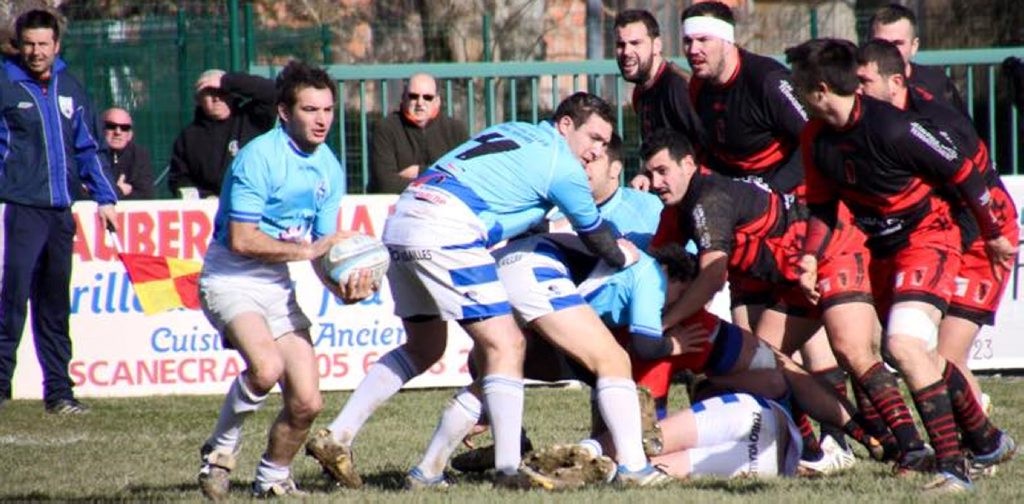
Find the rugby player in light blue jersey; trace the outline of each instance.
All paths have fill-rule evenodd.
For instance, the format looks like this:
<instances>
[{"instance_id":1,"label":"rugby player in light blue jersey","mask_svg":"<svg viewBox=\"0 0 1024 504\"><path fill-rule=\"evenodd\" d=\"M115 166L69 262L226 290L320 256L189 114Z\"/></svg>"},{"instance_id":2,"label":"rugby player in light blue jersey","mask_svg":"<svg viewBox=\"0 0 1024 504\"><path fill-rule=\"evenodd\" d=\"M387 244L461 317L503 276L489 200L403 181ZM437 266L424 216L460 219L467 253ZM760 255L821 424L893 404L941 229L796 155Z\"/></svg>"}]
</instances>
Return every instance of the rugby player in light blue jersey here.
<instances>
[{"instance_id":1,"label":"rugby player in light blue jersey","mask_svg":"<svg viewBox=\"0 0 1024 504\"><path fill-rule=\"evenodd\" d=\"M495 469L497 486L521 488L531 485L529 479L519 472L523 389L522 366L524 339L512 316L512 310L488 247L529 230L556 206L565 214L589 250L618 269L633 263L639 254L635 246L619 237L597 212L582 164L602 156L612 133L612 111L608 104L594 95L576 93L559 104L552 121L539 124L505 123L488 128L441 158L403 192L386 224L382 239L393 255L388 277L398 316L402 318L408 341L376 362L328 429L318 432L307 444L307 450L341 484L358 488L362 481L352 464L350 446L361 427L377 407L442 357L447 343L447 321L455 319L474 341L482 366L482 402L473 394L464 394L474 410L488 410L496 441Z\"/></svg>"},{"instance_id":2,"label":"rugby player in light blue jersey","mask_svg":"<svg viewBox=\"0 0 1024 504\"><path fill-rule=\"evenodd\" d=\"M299 493L289 473L291 463L322 406L314 350L308 330L310 322L297 304L287 261L314 260L324 254L333 242L348 235L336 232L339 203L346 189L344 169L324 142L334 118L336 85L324 70L291 61L277 78L279 126L253 140L239 152L223 185L214 231L200 278L200 298L205 315L230 345L239 351L248 367L232 382L213 432L201 449L202 463L199 480L203 493L212 500L228 497L230 471L235 468L243 421L261 406L274 385L281 385L284 407L269 430L268 445L257 467L252 490L256 497ZM331 290L348 303L368 297L375 288L367 270L343 285L331 286Z\"/></svg>"}]
</instances>

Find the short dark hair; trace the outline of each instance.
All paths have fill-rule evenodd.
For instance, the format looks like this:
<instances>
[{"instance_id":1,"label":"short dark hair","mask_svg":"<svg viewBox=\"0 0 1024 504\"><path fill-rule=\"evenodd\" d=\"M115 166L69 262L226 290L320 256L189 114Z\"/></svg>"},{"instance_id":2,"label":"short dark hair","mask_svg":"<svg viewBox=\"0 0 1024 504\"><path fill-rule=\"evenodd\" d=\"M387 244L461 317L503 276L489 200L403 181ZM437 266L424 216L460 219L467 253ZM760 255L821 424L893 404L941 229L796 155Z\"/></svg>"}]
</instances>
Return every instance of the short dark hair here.
<instances>
[{"instance_id":1,"label":"short dark hair","mask_svg":"<svg viewBox=\"0 0 1024 504\"><path fill-rule=\"evenodd\" d=\"M617 132L613 132L606 148L606 153L609 159L609 164L616 162L622 162L622 140Z\"/></svg>"},{"instance_id":2,"label":"short dark hair","mask_svg":"<svg viewBox=\"0 0 1024 504\"><path fill-rule=\"evenodd\" d=\"M691 17L707 16L722 20L727 22L731 25L735 25L735 18L732 9L727 5L718 1L708 1L693 4L684 10L681 15L681 22Z\"/></svg>"},{"instance_id":3,"label":"short dark hair","mask_svg":"<svg viewBox=\"0 0 1024 504\"><path fill-rule=\"evenodd\" d=\"M626 25L640 22L644 24L648 35L652 39L660 36L660 28L657 21L651 12L641 9L624 10L617 14L614 21L614 28L620 28Z\"/></svg>"},{"instance_id":4,"label":"short dark hair","mask_svg":"<svg viewBox=\"0 0 1024 504\"><path fill-rule=\"evenodd\" d=\"M895 45L888 41L879 39L875 39L864 43L858 48L858 65L866 65L870 63L876 63L879 74L883 77L895 75L899 75L905 78L905 63L899 50Z\"/></svg>"},{"instance_id":5,"label":"short dark hair","mask_svg":"<svg viewBox=\"0 0 1024 504\"><path fill-rule=\"evenodd\" d=\"M298 60L293 60L287 64L277 77L276 81L277 103L291 109L297 101L298 92L307 87L330 90L333 99L337 101L337 88L335 82L324 69L310 65Z\"/></svg>"},{"instance_id":6,"label":"short dark hair","mask_svg":"<svg viewBox=\"0 0 1024 504\"><path fill-rule=\"evenodd\" d=\"M558 106L553 116L553 121L557 122L563 117L570 117L575 127L579 127L588 121L592 115L597 115L602 119L614 125L614 114L610 105L603 99L596 95L581 91L573 94L563 100Z\"/></svg>"},{"instance_id":7,"label":"short dark hair","mask_svg":"<svg viewBox=\"0 0 1024 504\"><path fill-rule=\"evenodd\" d=\"M640 149L640 154L641 160L645 162L653 157L663 149L667 149L671 159L675 161L680 161L686 157L694 155L694 150L692 145L685 135L670 129L664 128L654 132L647 138L643 142Z\"/></svg>"},{"instance_id":8,"label":"short dark hair","mask_svg":"<svg viewBox=\"0 0 1024 504\"><path fill-rule=\"evenodd\" d=\"M888 25L905 19L909 22L912 28L916 30L917 24L917 20L916 16L912 10L900 4L892 3L876 10L869 21L869 27L873 27L877 24Z\"/></svg>"},{"instance_id":9,"label":"short dark hair","mask_svg":"<svg viewBox=\"0 0 1024 504\"><path fill-rule=\"evenodd\" d=\"M807 41L797 46L789 48L785 51L787 61L792 67L792 81L795 87L802 92L812 90L820 83L825 83L833 93L843 96L849 96L855 94L860 84L857 76L858 62L856 45L847 40L828 38L820 38Z\"/></svg>"},{"instance_id":10,"label":"short dark hair","mask_svg":"<svg viewBox=\"0 0 1024 504\"><path fill-rule=\"evenodd\" d=\"M661 265L665 266L667 270L667 275L670 280L676 280L685 282L692 281L696 278L699 272L699 268L698 261L695 255L685 250L682 244L676 243L670 243L653 249L649 254Z\"/></svg>"},{"instance_id":11,"label":"short dark hair","mask_svg":"<svg viewBox=\"0 0 1024 504\"><path fill-rule=\"evenodd\" d=\"M41 9L34 9L26 12L19 16L15 23L15 30L16 42L20 43L22 35L24 30L33 29L52 29L55 41L59 40L61 35L60 22L56 15L49 11Z\"/></svg>"}]
</instances>

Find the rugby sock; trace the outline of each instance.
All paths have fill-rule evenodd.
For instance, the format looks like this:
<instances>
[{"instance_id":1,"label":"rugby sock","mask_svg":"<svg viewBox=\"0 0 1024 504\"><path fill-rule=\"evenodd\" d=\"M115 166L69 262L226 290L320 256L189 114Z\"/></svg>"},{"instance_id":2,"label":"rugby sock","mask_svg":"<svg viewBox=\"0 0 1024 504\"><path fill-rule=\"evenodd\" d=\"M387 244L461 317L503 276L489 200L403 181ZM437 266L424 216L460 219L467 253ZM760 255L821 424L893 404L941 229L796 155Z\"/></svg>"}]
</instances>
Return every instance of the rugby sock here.
<instances>
[{"instance_id":1,"label":"rugby sock","mask_svg":"<svg viewBox=\"0 0 1024 504\"><path fill-rule=\"evenodd\" d=\"M225 449L231 452L236 452L240 442L242 427L246 418L254 412L258 410L266 399L267 395L260 396L253 393L245 383L244 377L246 373L242 373L235 378L224 401L212 434L208 442L214 449Z\"/></svg>"},{"instance_id":2,"label":"rugby sock","mask_svg":"<svg viewBox=\"0 0 1024 504\"><path fill-rule=\"evenodd\" d=\"M870 398L862 386L856 378L851 376L851 383L858 410L855 416L860 424L864 427L867 433L879 441L884 445L889 444L895 445L898 451L898 445L895 438L879 413L872 403Z\"/></svg>"},{"instance_id":3,"label":"rugby sock","mask_svg":"<svg viewBox=\"0 0 1024 504\"><path fill-rule=\"evenodd\" d=\"M442 475L448 461L462 440L473 428L481 416L482 404L478 398L467 388L463 388L451 398L442 414L438 425L429 443L423 458L416 467L425 478L432 479Z\"/></svg>"},{"instance_id":4,"label":"rugby sock","mask_svg":"<svg viewBox=\"0 0 1024 504\"><path fill-rule=\"evenodd\" d=\"M822 371L814 372L813 375L829 385L842 400L848 400L847 388L846 384L847 380L847 373L837 367ZM842 429L838 426L827 423L820 423L821 437L828 436L832 437L844 450L849 448Z\"/></svg>"},{"instance_id":5,"label":"rugby sock","mask_svg":"<svg viewBox=\"0 0 1024 504\"><path fill-rule=\"evenodd\" d=\"M938 470L952 471L959 475L963 475L963 463L964 457L958 437L958 430L953 414L948 390L943 380L938 381L912 393L913 399L922 422L930 438L931 444L935 451L936 466Z\"/></svg>"},{"instance_id":6,"label":"rugby sock","mask_svg":"<svg viewBox=\"0 0 1024 504\"><path fill-rule=\"evenodd\" d=\"M266 490L272 485L287 480L290 476L290 469L288 465L283 466L276 464L268 459L266 454L263 454L256 469L255 481L261 490Z\"/></svg>"},{"instance_id":7,"label":"rugby sock","mask_svg":"<svg viewBox=\"0 0 1024 504\"><path fill-rule=\"evenodd\" d=\"M628 378L604 378L598 378L596 386L598 405L614 444L618 464L629 471L637 471L645 468L649 462L643 450L642 429L639 401L635 382Z\"/></svg>"},{"instance_id":8,"label":"rugby sock","mask_svg":"<svg viewBox=\"0 0 1024 504\"><path fill-rule=\"evenodd\" d=\"M895 376L886 369L883 363L878 362L867 371L859 380L871 402L895 437L900 449L904 453L921 449L924 445L915 425L913 418L900 392Z\"/></svg>"},{"instance_id":9,"label":"rugby sock","mask_svg":"<svg viewBox=\"0 0 1024 504\"><path fill-rule=\"evenodd\" d=\"M492 432L495 443L495 468L498 473L513 474L517 472L521 461L521 439L524 392L523 379L493 374L483 377L482 384L484 398L483 402L490 418Z\"/></svg>"},{"instance_id":10,"label":"rugby sock","mask_svg":"<svg viewBox=\"0 0 1024 504\"><path fill-rule=\"evenodd\" d=\"M399 347L386 354L373 365L345 404L341 411L328 427L333 437L344 445L351 445L355 436L364 424L377 408L400 390L403 385L421 372L409 358L403 347Z\"/></svg>"},{"instance_id":11,"label":"rugby sock","mask_svg":"<svg viewBox=\"0 0 1024 504\"><path fill-rule=\"evenodd\" d=\"M994 452L999 446L1001 433L989 420L982 410L965 376L955 365L947 361L943 375L943 380L947 387L955 420L963 436L964 443L974 454L988 454Z\"/></svg>"},{"instance_id":12,"label":"rugby sock","mask_svg":"<svg viewBox=\"0 0 1024 504\"><path fill-rule=\"evenodd\" d=\"M809 419L808 415L804 411L794 404L791 407L795 422L799 428L803 442L803 450L801 456L801 460L814 461L820 460L824 455Z\"/></svg>"}]
</instances>

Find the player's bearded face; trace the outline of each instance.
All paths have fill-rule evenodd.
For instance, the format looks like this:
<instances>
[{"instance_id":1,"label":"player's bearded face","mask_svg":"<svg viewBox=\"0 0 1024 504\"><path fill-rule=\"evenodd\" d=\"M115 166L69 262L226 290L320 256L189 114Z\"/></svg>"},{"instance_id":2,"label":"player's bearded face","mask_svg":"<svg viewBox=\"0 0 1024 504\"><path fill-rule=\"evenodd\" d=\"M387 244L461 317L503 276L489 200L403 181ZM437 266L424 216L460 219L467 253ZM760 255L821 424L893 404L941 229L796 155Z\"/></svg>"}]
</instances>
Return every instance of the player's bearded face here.
<instances>
[{"instance_id":1,"label":"player's bearded face","mask_svg":"<svg viewBox=\"0 0 1024 504\"><path fill-rule=\"evenodd\" d=\"M712 81L720 79L725 71L725 41L715 36L698 34L691 36L684 36L683 40L686 57L694 76Z\"/></svg>"},{"instance_id":2,"label":"player's bearded face","mask_svg":"<svg viewBox=\"0 0 1024 504\"><path fill-rule=\"evenodd\" d=\"M289 135L299 148L307 152L313 151L316 147L325 142L334 118L334 96L330 89L319 89L312 87L303 87L296 93L296 102L289 110L279 105L279 115Z\"/></svg>"},{"instance_id":3,"label":"player's bearded face","mask_svg":"<svg viewBox=\"0 0 1024 504\"><path fill-rule=\"evenodd\" d=\"M663 149L645 161L645 170L651 181L651 189L661 200L666 205L675 205L681 202L688 188L689 178L683 165L686 158L682 161L674 160L667 149Z\"/></svg>"},{"instance_id":4,"label":"player's bearded face","mask_svg":"<svg viewBox=\"0 0 1024 504\"><path fill-rule=\"evenodd\" d=\"M858 79L860 83L859 91L863 94L876 99L886 101L891 101L891 90L888 84L888 80L882 77L878 71L878 67L877 63L872 62L861 66L857 70Z\"/></svg>"},{"instance_id":5,"label":"player's bearded face","mask_svg":"<svg viewBox=\"0 0 1024 504\"><path fill-rule=\"evenodd\" d=\"M651 38L648 34L644 23L637 22L626 25L616 29L616 59L620 72L625 80L633 83L640 84L650 79L656 53L660 52L660 38Z\"/></svg>"}]
</instances>

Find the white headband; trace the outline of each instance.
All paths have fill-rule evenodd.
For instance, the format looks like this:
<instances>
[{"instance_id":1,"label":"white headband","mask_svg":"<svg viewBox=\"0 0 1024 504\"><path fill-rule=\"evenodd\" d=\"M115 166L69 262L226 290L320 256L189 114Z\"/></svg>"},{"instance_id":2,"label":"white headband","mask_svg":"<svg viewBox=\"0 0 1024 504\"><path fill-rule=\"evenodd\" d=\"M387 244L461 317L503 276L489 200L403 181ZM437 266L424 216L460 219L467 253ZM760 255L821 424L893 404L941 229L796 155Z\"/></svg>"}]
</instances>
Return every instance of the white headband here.
<instances>
[{"instance_id":1,"label":"white headband","mask_svg":"<svg viewBox=\"0 0 1024 504\"><path fill-rule=\"evenodd\" d=\"M708 16L696 16L687 18L683 23L683 32L684 36L692 37L696 35L709 35L714 36L730 43L734 43L734 26L723 20Z\"/></svg>"}]
</instances>

